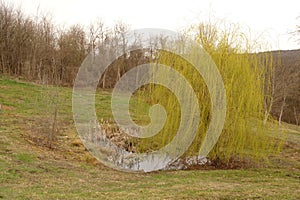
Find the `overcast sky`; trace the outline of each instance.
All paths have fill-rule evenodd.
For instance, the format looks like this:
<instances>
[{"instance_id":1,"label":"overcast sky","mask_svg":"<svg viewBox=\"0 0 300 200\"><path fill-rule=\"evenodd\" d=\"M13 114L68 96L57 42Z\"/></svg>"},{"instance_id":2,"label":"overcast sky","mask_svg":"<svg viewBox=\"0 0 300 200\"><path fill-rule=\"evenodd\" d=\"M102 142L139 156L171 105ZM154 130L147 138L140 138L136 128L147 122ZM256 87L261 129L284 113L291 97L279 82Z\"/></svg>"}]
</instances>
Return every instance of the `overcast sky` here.
<instances>
[{"instance_id":1,"label":"overcast sky","mask_svg":"<svg viewBox=\"0 0 300 200\"><path fill-rule=\"evenodd\" d=\"M223 19L249 27L253 35L264 35L265 40L271 44L273 49L295 49L300 47L289 32L295 31L297 24L300 24L300 19L296 20L300 13L300 0L253 0L249 1L235 0L165 0L90 0L4 0L4 2L11 2L15 5L21 5L21 7L26 14L34 15L37 11L38 6L40 11L52 13L54 22L60 24L67 26L77 23L87 25L99 18L103 19L107 26L112 26L115 22L120 20L131 25L131 29L140 28L164 28L174 30L179 30L195 23L208 20L211 14L218 19Z\"/></svg>"}]
</instances>

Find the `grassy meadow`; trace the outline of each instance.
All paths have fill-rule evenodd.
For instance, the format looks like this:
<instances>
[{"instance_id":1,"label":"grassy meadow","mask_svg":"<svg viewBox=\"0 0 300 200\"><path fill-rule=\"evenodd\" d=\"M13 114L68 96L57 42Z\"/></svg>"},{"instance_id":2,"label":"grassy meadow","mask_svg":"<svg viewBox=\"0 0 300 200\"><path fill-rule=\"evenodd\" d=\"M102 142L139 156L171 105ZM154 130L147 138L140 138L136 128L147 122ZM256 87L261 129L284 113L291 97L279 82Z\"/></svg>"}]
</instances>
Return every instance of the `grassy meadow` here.
<instances>
[{"instance_id":1,"label":"grassy meadow","mask_svg":"<svg viewBox=\"0 0 300 200\"><path fill-rule=\"evenodd\" d=\"M279 129L269 123L267 131L273 137L285 133L285 140L282 150L278 155L270 157L268 162L237 166L230 169L216 169L176 171L161 171L149 173L125 173L113 170L104 166L91 156L82 145L77 135L72 116L72 88L42 86L17 80L0 77L0 102L2 106L0 117L0 199L176 199L300 199L300 127L286 124ZM102 90L96 94L97 110L101 110L101 117L110 118L110 92ZM58 105L50 100L52 95L58 96L59 102L57 117L57 128L54 132L49 145L49 133L53 118L53 106Z\"/></svg>"}]
</instances>

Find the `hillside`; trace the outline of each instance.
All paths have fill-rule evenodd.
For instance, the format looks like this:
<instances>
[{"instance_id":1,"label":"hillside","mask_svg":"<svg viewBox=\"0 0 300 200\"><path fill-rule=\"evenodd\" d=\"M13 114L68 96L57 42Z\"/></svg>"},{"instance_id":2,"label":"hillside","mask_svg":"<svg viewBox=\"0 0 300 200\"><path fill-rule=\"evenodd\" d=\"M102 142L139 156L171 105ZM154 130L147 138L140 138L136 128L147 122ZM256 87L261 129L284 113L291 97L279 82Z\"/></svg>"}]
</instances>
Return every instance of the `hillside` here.
<instances>
[{"instance_id":1,"label":"hillside","mask_svg":"<svg viewBox=\"0 0 300 200\"><path fill-rule=\"evenodd\" d=\"M73 122L71 108L71 88L49 87L19 81L2 77L0 81L0 102L1 106L0 121L0 199L140 199L144 198L151 199L273 199L300 199L300 193L299 183L300 179L300 127L286 124L280 131L273 124L269 129L270 134L275 137L284 132L287 139L284 145L283 151L276 156L272 156L268 164L241 165L233 166L231 170L215 169L211 167L207 170L169 171L162 171L144 174L137 173L133 174L118 172L104 166L92 157L85 149L78 138ZM53 120L53 110L55 103L47 100L54 94L60 97L57 119L57 129L52 133L50 124ZM110 93L106 91L99 91L96 98L101 99L101 108L106 109ZM109 117L111 113L107 112L103 114ZM53 134L51 139L48 134Z\"/></svg>"},{"instance_id":2,"label":"hillside","mask_svg":"<svg viewBox=\"0 0 300 200\"><path fill-rule=\"evenodd\" d=\"M280 117L281 111L282 109L282 121L295 124L300 124L300 49L296 50L278 51L271 52L273 56L274 62L274 83L275 81L274 88L274 96L273 94L274 101L272 111L272 115L278 120Z\"/></svg>"}]
</instances>

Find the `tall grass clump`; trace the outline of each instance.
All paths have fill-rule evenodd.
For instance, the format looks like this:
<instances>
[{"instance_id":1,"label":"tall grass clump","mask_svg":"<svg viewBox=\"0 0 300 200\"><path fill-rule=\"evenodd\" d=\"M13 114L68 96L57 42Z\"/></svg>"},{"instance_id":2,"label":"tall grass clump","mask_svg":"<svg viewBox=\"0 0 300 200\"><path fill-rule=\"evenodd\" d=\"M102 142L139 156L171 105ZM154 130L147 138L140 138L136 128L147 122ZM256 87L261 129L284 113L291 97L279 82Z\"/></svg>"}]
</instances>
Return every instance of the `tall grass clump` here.
<instances>
[{"instance_id":1,"label":"tall grass clump","mask_svg":"<svg viewBox=\"0 0 300 200\"><path fill-rule=\"evenodd\" d=\"M195 40L212 58L219 70L223 80L226 91L227 110L225 124L217 143L207 156L212 160L219 160L223 162L228 162L232 159L239 160L246 158L255 159L264 159L277 150L276 142L267 132L263 122L265 116L266 108L264 104L265 100L265 88L269 88L269 73L272 68L272 63L268 62L261 62L262 58L254 53L259 45L252 41L250 42L237 26L223 26L226 28L220 28L219 24L201 24L190 29L189 33ZM203 79L192 65L182 58L165 51L158 50L153 62L170 66L182 74L189 82L193 88L198 99L201 113L201 118L195 139L189 149L184 156L199 154L203 139L205 136L211 120L211 108L210 95ZM180 107L178 101L172 92L164 87L157 85L149 85L138 92L138 96L141 102L146 100L150 104L160 104L165 107L168 117L165 126L158 134L153 137L141 140L139 149L142 151L156 150L164 146L170 142L176 133L180 123ZM270 57L266 53L266 59ZM175 80L173 84L177 84Z\"/></svg>"}]
</instances>

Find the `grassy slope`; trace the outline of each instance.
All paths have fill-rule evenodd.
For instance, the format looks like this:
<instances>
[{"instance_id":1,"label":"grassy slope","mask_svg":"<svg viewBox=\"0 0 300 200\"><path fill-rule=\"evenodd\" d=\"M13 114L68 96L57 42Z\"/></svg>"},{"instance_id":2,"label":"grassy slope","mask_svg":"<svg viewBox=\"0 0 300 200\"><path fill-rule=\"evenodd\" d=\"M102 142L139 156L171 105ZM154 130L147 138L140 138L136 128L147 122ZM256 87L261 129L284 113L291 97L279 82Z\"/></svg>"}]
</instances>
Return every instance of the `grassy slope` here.
<instances>
[{"instance_id":1,"label":"grassy slope","mask_svg":"<svg viewBox=\"0 0 300 200\"><path fill-rule=\"evenodd\" d=\"M280 157L274 157L268 166L258 168L231 170L184 171L162 172L143 174L129 174L112 170L96 162L80 144L76 143L77 138L75 128L72 121L71 104L71 89L60 88L60 94L61 104L59 112L59 132L51 150L42 145L42 138L47 133L46 122L51 120L50 107L45 104L45 96L49 95L54 89L46 89L41 86L18 82L11 80L0 78L0 102L2 109L0 116L0 199L124 199L173 199L177 196L177 199L300 199L300 128L289 125L286 130L287 134L287 141ZM109 104L109 93L102 92L96 98L102 102L96 107L105 109ZM102 114L107 117L111 116L109 112Z\"/></svg>"}]
</instances>

